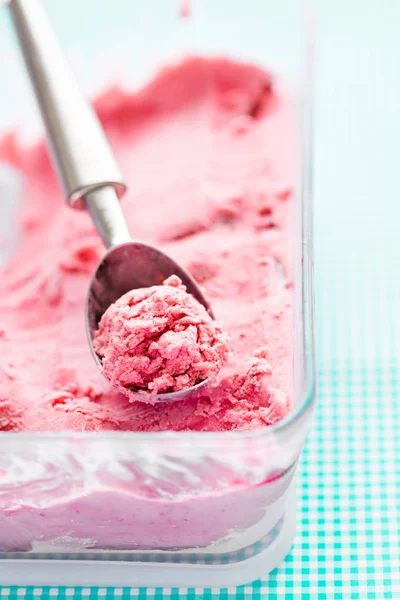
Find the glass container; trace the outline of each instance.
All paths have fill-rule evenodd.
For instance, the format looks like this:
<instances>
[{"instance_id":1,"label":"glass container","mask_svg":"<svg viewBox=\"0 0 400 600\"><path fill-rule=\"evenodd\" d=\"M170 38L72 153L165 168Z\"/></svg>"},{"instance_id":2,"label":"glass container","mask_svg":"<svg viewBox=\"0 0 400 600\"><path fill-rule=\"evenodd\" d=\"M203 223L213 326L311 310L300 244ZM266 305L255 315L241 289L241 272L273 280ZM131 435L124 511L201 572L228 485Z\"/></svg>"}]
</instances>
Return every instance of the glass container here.
<instances>
[{"instance_id":1,"label":"glass container","mask_svg":"<svg viewBox=\"0 0 400 600\"><path fill-rule=\"evenodd\" d=\"M295 158L294 192L291 207L292 233L293 322L292 411L278 423L251 431L134 433L130 432L0 433L0 584L67 584L175 586L233 586L264 576L282 560L292 545L295 525L295 470L309 426L315 395L311 177L312 156L311 151L312 33L306 10L293 0L204 0L180 5L174 0L116 0L112 2L43 0L52 22L86 92L93 97L116 81L127 90L139 89L167 64L175 64L188 56L222 56L259 66L271 72L293 101L293 126L287 133L283 151ZM0 7L0 48L3 91L0 97L0 132L18 131L22 144L42 135L42 127L16 43L6 6ZM20 182L4 163L0 167L3 221L12 225L0 228L2 261L6 262L18 246L17 208Z\"/></svg>"}]
</instances>

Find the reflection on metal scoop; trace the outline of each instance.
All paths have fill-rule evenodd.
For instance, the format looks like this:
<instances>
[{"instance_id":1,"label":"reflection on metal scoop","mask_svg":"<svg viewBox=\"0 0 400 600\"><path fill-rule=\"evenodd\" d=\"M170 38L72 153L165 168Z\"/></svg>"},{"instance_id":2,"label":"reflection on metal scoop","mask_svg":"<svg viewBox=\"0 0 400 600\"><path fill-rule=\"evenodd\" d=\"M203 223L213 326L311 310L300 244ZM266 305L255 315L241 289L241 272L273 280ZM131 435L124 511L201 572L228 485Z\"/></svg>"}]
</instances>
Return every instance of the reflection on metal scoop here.
<instances>
[{"instance_id":1,"label":"reflection on metal scoop","mask_svg":"<svg viewBox=\"0 0 400 600\"><path fill-rule=\"evenodd\" d=\"M102 128L93 110L82 94L73 76L44 11L38 0L11 0L9 6L25 61L46 128L58 174L68 203L75 208L87 208L100 235L108 250L92 277L88 293L86 309L86 324L90 348L97 363L101 368L101 362L94 350L92 340L100 319L109 306L125 293L133 289L162 284L165 279L174 274L178 276L191 294L212 313L195 280L172 259L156 248L131 239L118 199L126 189L123 179ZM183 399L205 385L207 380L193 387L177 392L160 394L151 399L165 402ZM145 398L138 392L138 400Z\"/></svg>"}]
</instances>

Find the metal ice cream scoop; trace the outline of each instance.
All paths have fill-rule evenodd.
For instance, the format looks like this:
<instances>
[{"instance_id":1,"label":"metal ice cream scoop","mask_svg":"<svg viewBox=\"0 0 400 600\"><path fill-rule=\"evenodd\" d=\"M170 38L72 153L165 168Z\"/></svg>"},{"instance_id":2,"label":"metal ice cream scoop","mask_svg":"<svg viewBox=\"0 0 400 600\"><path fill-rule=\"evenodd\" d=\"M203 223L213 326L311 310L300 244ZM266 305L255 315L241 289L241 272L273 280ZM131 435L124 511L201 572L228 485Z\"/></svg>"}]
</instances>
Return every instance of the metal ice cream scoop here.
<instances>
[{"instance_id":1,"label":"metal ice cream scoop","mask_svg":"<svg viewBox=\"0 0 400 600\"><path fill-rule=\"evenodd\" d=\"M209 305L192 277L171 258L153 246L131 239L118 198L125 192L126 186L100 123L92 108L82 94L42 7L38 0L10 0L9 7L25 61L47 131L54 161L67 203L74 208L87 208L98 231L108 251L97 267L91 280L86 303L86 326L91 352L100 369L101 363L93 347L93 337L102 316L108 307L129 290L161 284L165 279L174 274L178 276L191 294L211 312ZM160 394L156 399L163 402L183 399L204 385L205 381L193 387L177 392Z\"/></svg>"}]
</instances>

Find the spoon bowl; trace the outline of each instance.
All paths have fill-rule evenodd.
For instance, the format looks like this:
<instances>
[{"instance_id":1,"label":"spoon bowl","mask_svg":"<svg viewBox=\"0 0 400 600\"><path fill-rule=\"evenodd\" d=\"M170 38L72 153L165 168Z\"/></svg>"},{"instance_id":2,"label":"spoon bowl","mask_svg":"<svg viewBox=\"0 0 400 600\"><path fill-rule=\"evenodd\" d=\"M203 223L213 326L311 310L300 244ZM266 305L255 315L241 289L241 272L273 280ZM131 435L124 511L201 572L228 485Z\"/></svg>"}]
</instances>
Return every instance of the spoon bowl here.
<instances>
[{"instance_id":1,"label":"spoon bowl","mask_svg":"<svg viewBox=\"0 0 400 600\"><path fill-rule=\"evenodd\" d=\"M88 340L93 357L100 369L102 368L101 361L93 346L93 340L101 318L108 307L130 290L149 287L156 285L162 285L164 280L173 275L178 276L189 293L213 316L210 307L198 286L190 274L167 255L155 247L141 242L134 241L123 243L109 249L98 265L92 277L88 290L85 315ZM152 402L157 401L168 402L182 400L192 395L205 385L208 380L204 380L196 385L178 392L164 393L152 397ZM137 391L138 400L146 400L146 394Z\"/></svg>"}]
</instances>

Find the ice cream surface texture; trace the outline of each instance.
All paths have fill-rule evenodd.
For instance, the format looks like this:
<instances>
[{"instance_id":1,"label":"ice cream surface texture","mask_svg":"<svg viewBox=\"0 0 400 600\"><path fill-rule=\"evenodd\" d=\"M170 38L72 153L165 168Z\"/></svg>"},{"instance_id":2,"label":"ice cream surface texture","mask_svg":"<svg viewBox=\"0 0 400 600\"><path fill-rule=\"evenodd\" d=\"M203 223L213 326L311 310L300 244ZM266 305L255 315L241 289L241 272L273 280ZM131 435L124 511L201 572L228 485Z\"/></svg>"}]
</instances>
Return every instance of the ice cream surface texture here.
<instances>
[{"instance_id":1,"label":"ice cream surface texture","mask_svg":"<svg viewBox=\"0 0 400 600\"><path fill-rule=\"evenodd\" d=\"M226 361L229 351L225 335L220 324L211 317L205 308L192 295L188 294L180 279L174 275L165 281L163 286L135 289L127 293L109 307L102 317L94 341L94 348L101 360L104 376L133 401L138 401L138 392L149 392L142 395L142 401L151 402L155 394L180 391L196 385L218 373L221 367Z\"/></svg>"},{"instance_id":2,"label":"ice cream surface texture","mask_svg":"<svg viewBox=\"0 0 400 600\"><path fill-rule=\"evenodd\" d=\"M73 211L64 205L43 141L28 147L14 133L0 140L0 158L19 170L23 177L18 250L1 272L0 331L0 552L62 548L171 549L227 545L241 548L250 529L255 541L273 528L284 508L283 496L293 473L281 447L269 435L235 436L235 432L265 428L285 416L291 408L292 322L291 243L292 152L294 131L292 102L272 76L259 68L220 58L192 58L163 70L142 90L131 92L111 88L94 102L127 181L129 191L121 201L132 236L161 248L194 276L209 302L218 322L211 321L173 279L160 289L134 290L117 301L103 317L95 344L111 380L160 391L167 385L175 389L210 374L219 360L218 370L195 396L176 402L155 404L133 401L102 376L91 355L85 334L84 306L91 275L105 251L86 211ZM62 435L8 435L13 432L68 432ZM193 435L189 432L233 432L214 436ZM114 434L109 432L156 432L152 435ZM158 433L170 430L182 432L178 435Z\"/></svg>"},{"instance_id":3,"label":"ice cream surface texture","mask_svg":"<svg viewBox=\"0 0 400 600\"><path fill-rule=\"evenodd\" d=\"M144 431L183 430L204 431L247 430L266 426L286 416L291 406L291 303L290 240L292 168L288 143L293 137L292 104L270 75L259 68L223 59L192 58L163 70L145 88L132 93L113 87L94 102L130 188L122 203L132 235L160 247L185 267L202 287L228 337L231 352L225 358L225 342L202 314L201 329L188 318L177 332L175 308L183 298L183 291L166 285L162 298L151 290L133 292L116 303L102 322L96 343L110 380L151 390L180 389L211 373L212 365L227 360L202 395L169 405L137 403L103 379L91 356L85 334L84 305L90 277L104 250L87 214L65 207L43 141L27 147L13 133L0 140L0 159L22 171L24 182L20 221L19 249L1 273L3 292L0 299L0 431L98 431L105 430ZM139 334L148 355L129 357L119 345L121 332L115 329L106 340L118 312L122 329L125 311L138 311L143 328ZM166 315L146 324L146 314L157 301L166 302ZM191 345L196 330L202 332L202 350ZM136 380L130 381L131 365L133 360ZM167 370L157 371L161 359ZM152 330L155 340L146 339Z\"/></svg>"}]
</instances>

